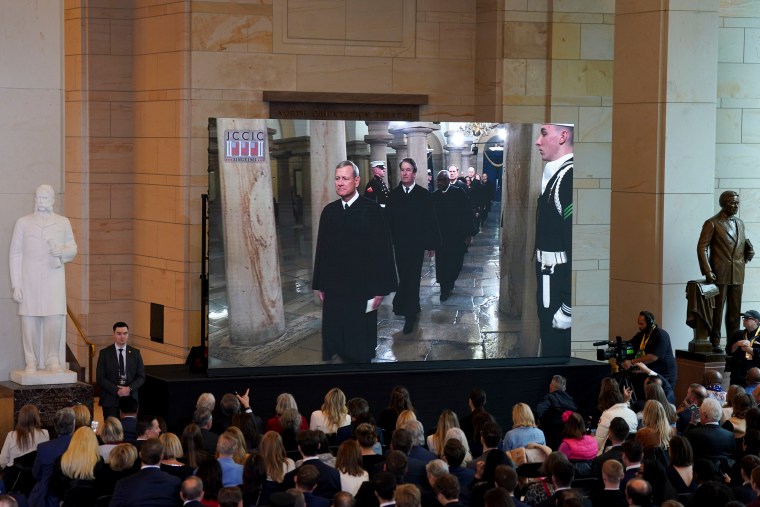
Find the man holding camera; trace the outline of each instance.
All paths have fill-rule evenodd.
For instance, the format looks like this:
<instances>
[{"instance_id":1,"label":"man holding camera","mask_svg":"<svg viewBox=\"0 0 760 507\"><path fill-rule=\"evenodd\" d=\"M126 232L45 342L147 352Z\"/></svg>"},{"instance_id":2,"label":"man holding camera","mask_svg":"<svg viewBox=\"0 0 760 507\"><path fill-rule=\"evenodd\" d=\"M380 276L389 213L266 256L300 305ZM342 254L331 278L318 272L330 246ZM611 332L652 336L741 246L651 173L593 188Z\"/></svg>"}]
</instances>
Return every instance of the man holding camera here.
<instances>
[{"instance_id":1,"label":"man holding camera","mask_svg":"<svg viewBox=\"0 0 760 507\"><path fill-rule=\"evenodd\" d=\"M654 315L647 311L640 311L638 318L639 331L630 341L636 352L636 357L630 360L626 360L620 365L623 369L628 370L635 366L645 365L647 371L637 368L633 371L644 374L650 371L655 372L665 379L671 386L675 386L677 379L677 370L669 335L666 331L657 326ZM634 382L634 388L637 395L643 394L643 385L639 386L639 382Z\"/></svg>"}]
</instances>

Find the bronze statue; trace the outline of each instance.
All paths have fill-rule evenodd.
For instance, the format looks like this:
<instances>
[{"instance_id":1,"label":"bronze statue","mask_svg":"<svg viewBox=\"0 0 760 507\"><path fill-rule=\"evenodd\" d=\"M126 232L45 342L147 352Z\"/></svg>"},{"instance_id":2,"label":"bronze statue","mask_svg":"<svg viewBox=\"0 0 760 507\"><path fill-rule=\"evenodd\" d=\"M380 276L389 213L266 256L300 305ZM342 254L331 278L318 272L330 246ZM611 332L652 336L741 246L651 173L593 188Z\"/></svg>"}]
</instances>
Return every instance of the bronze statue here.
<instances>
[{"instance_id":1,"label":"bronze statue","mask_svg":"<svg viewBox=\"0 0 760 507\"><path fill-rule=\"evenodd\" d=\"M707 282L716 284L720 290L715 300L710 337L714 351L720 351L720 330L724 304L726 305L725 322L727 336L733 336L739 329L743 286L745 274L745 264L753 259L754 252L751 242L745 236L745 227L743 221L735 216L739 208L739 195L734 191L727 191L722 193L719 200L721 211L704 222L698 244L697 252L700 268Z\"/></svg>"}]
</instances>

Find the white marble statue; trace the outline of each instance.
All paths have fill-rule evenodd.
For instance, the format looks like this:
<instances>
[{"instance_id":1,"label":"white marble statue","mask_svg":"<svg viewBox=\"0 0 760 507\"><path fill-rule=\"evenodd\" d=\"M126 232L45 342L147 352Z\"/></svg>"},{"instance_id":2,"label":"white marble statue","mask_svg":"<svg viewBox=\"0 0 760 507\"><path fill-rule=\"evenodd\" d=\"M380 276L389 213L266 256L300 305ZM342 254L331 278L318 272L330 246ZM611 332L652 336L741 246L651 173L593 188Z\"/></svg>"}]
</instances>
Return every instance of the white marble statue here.
<instances>
[{"instance_id":1,"label":"white marble statue","mask_svg":"<svg viewBox=\"0 0 760 507\"><path fill-rule=\"evenodd\" d=\"M11 282L14 300L19 304L18 311L20 315L26 373L35 373L39 362L35 350L42 338L42 345L39 352L48 371L52 373L63 372L62 365L65 358L63 345L66 314L65 270L64 264L73 260L78 252L69 219L53 212L55 194L51 185L40 185L35 192L34 213L19 218L16 222L11 240L9 257Z\"/></svg>"}]
</instances>

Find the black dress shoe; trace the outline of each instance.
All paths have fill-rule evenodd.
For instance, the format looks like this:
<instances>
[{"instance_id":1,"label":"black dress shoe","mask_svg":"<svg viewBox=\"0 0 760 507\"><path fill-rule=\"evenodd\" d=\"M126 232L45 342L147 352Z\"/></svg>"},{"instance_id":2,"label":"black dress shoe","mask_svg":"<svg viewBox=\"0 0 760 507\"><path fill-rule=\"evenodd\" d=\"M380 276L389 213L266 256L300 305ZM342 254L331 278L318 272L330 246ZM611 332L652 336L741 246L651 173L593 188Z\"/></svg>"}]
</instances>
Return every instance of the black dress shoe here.
<instances>
[{"instance_id":1,"label":"black dress shoe","mask_svg":"<svg viewBox=\"0 0 760 507\"><path fill-rule=\"evenodd\" d=\"M440 300L442 302L446 301L450 296L451 294L451 290L449 289L445 290L443 290L441 291Z\"/></svg>"},{"instance_id":2,"label":"black dress shoe","mask_svg":"<svg viewBox=\"0 0 760 507\"><path fill-rule=\"evenodd\" d=\"M415 327L415 323L416 319L407 317L403 328L403 334L409 334L413 332Z\"/></svg>"}]
</instances>

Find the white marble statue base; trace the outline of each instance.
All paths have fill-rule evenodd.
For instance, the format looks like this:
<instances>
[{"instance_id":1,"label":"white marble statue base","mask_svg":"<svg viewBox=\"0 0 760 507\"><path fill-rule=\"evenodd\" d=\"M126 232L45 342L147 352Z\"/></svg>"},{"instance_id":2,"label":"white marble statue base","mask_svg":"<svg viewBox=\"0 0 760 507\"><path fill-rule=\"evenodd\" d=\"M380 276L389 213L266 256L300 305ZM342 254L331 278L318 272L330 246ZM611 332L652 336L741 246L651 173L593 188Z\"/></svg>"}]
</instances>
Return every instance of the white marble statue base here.
<instances>
[{"instance_id":1,"label":"white marble statue base","mask_svg":"<svg viewBox=\"0 0 760 507\"><path fill-rule=\"evenodd\" d=\"M11 370L10 379L14 382L21 385L33 385L56 384L69 384L77 382L77 376L76 372L69 370L65 370L59 373L53 373L47 370L38 370L32 373L27 372L23 369Z\"/></svg>"}]
</instances>

